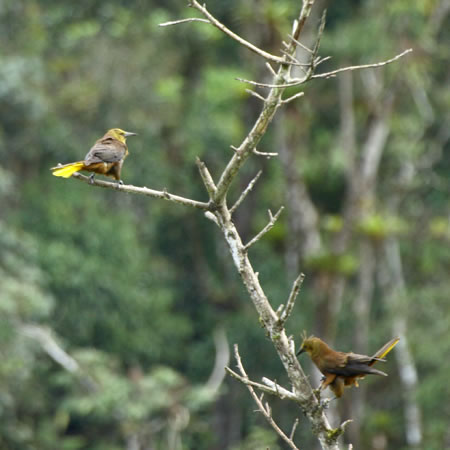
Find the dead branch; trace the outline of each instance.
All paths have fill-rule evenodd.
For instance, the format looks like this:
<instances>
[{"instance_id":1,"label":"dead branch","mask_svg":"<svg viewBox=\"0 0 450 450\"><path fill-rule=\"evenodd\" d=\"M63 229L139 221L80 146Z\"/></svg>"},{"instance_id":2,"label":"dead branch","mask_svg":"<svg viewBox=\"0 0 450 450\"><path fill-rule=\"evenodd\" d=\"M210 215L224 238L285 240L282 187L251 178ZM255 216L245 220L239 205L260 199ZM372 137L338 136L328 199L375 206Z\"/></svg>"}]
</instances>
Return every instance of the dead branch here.
<instances>
[{"instance_id":1,"label":"dead branch","mask_svg":"<svg viewBox=\"0 0 450 450\"><path fill-rule=\"evenodd\" d=\"M376 63L373 63L362 65L349 66L341 68L328 72L316 74L307 75L302 78L292 78L289 82L282 84L278 84L262 83L237 77L236 80L245 83L260 87L269 88L287 88L291 87L298 86L305 83L311 79L326 78L332 77L341 72L358 70L381 67L392 63L396 61L407 54L413 51L411 48L406 50L392 58L388 60ZM320 62L324 62L321 59Z\"/></svg>"},{"instance_id":2,"label":"dead branch","mask_svg":"<svg viewBox=\"0 0 450 450\"><path fill-rule=\"evenodd\" d=\"M202 162L197 156L196 161L196 163L202 179L205 186L210 197L211 198L213 197L216 191L216 187L213 180L211 175L204 162Z\"/></svg>"},{"instance_id":3,"label":"dead branch","mask_svg":"<svg viewBox=\"0 0 450 450\"><path fill-rule=\"evenodd\" d=\"M238 199L233 206L232 206L229 211L232 215L235 211L240 205L251 191L262 173L262 170L259 170L255 177L252 179L244 191L243 191Z\"/></svg>"},{"instance_id":4,"label":"dead branch","mask_svg":"<svg viewBox=\"0 0 450 450\"><path fill-rule=\"evenodd\" d=\"M304 94L304 92L300 92L298 93L293 95L285 99L283 99L282 98L281 103L285 104L289 103L294 100L303 96Z\"/></svg>"},{"instance_id":5,"label":"dead branch","mask_svg":"<svg viewBox=\"0 0 450 450\"><path fill-rule=\"evenodd\" d=\"M150 189L146 187L139 187L132 185L119 184L119 183L100 180L94 178L91 182L91 178L76 172L71 176L90 185L105 188L107 188L133 194L145 195L154 198L170 201L181 205L188 206L203 210L209 210L211 206L207 203L186 198L176 195L168 193L166 190L160 191Z\"/></svg>"},{"instance_id":6,"label":"dead branch","mask_svg":"<svg viewBox=\"0 0 450 450\"><path fill-rule=\"evenodd\" d=\"M272 214L270 210L268 210L269 218L270 219L267 225L252 239L244 246L244 251L248 251L249 248L254 244L275 225L276 220L277 220L284 208L283 205L277 212L274 217Z\"/></svg>"},{"instance_id":7,"label":"dead branch","mask_svg":"<svg viewBox=\"0 0 450 450\"><path fill-rule=\"evenodd\" d=\"M217 28L225 34L242 45L247 48L251 51L271 61L276 62L281 64L285 63L284 59L280 57L271 54L259 48L253 44L239 36L228 28L222 23L218 20L207 10L205 5L201 5L195 0L191 0L188 5L201 12L207 19L205 22L209 23ZM184 22L193 20L183 20L181 21L175 21L175 24ZM172 23L167 23L161 25L164 26Z\"/></svg>"},{"instance_id":8,"label":"dead branch","mask_svg":"<svg viewBox=\"0 0 450 450\"><path fill-rule=\"evenodd\" d=\"M209 24L212 23L208 20L199 18L185 18L187 19L183 19L172 21L170 21L162 23L159 24L160 27L164 27L169 26L176 25L184 23L193 22L200 22Z\"/></svg>"},{"instance_id":9,"label":"dead branch","mask_svg":"<svg viewBox=\"0 0 450 450\"><path fill-rule=\"evenodd\" d=\"M272 416L271 409L268 403L264 404L262 403L262 399L258 397L254 390L252 385L248 383L245 383L250 393L258 407L259 411L261 412L268 422L277 433L288 445L288 446L294 450L299 450L299 448L294 444L293 440L286 435L279 427L276 423ZM238 368L242 375L241 379L248 380L248 376L243 366L239 353L237 343L234 347L235 356Z\"/></svg>"},{"instance_id":10,"label":"dead branch","mask_svg":"<svg viewBox=\"0 0 450 450\"><path fill-rule=\"evenodd\" d=\"M214 200L217 204L222 203L231 184L239 170L246 161L258 144L281 103L281 99L283 91L281 88L289 78L290 66L288 63L288 58L285 54L282 65L274 77L274 83L265 101L261 112L252 129L242 143L235 155L230 161L224 170L217 184L217 191ZM295 23L293 34L294 39L298 39L306 21L310 14L314 0L304 0L299 18ZM288 53L293 56L297 47L296 43L292 41L288 49Z\"/></svg>"},{"instance_id":11,"label":"dead branch","mask_svg":"<svg viewBox=\"0 0 450 450\"><path fill-rule=\"evenodd\" d=\"M225 369L228 374L242 383L256 388L264 393L267 393L278 397L281 399L288 399L294 402L298 403L299 401L295 394L282 387L277 385L277 388L274 388L275 383L271 381L272 385L267 385L256 382L249 379L237 373L230 368L225 366ZM260 397L260 398L262 402L262 398Z\"/></svg>"},{"instance_id":12,"label":"dead branch","mask_svg":"<svg viewBox=\"0 0 450 450\"><path fill-rule=\"evenodd\" d=\"M269 160L272 157L278 156L278 153L272 152L261 152L255 149L254 148L253 153L256 155L260 156L264 156L268 158Z\"/></svg>"},{"instance_id":13,"label":"dead branch","mask_svg":"<svg viewBox=\"0 0 450 450\"><path fill-rule=\"evenodd\" d=\"M305 275L301 272L294 282L285 308L283 308L279 316L279 320L278 322L280 327L283 327L288 318L291 313L295 303L296 297L297 297L305 277Z\"/></svg>"},{"instance_id":14,"label":"dead branch","mask_svg":"<svg viewBox=\"0 0 450 450\"><path fill-rule=\"evenodd\" d=\"M311 78L328 78L334 76L339 73L346 71L351 71L364 69L381 67L392 63L396 61L407 54L414 50L411 48L406 50L392 58L388 60L376 63L372 63L363 65L358 65L345 67L337 69L333 71L318 74L314 74Z\"/></svg>"},{"instance_id":15,"label":"dead branch","mask_svg":"<svg viewBox=\"0 0 450 450\"><path fill-rule=\"evenodd\" d=\"M296 420L295 420L292 428L291 431L289 438L291 440L293 440L294 435L297 427L299 423L299 419L297 417Z\"/></svg>"},{"instance_id":16,"label":"dead branch","mask_svg":"<svg viewBox=\"0 0 450 450\"><path fill-rule=\"evenodd\" d=\"M266 98L261 95L258 93L250 89L245 89L246 92L264 102L266 101Z\"/></svg>"}]
</instances>

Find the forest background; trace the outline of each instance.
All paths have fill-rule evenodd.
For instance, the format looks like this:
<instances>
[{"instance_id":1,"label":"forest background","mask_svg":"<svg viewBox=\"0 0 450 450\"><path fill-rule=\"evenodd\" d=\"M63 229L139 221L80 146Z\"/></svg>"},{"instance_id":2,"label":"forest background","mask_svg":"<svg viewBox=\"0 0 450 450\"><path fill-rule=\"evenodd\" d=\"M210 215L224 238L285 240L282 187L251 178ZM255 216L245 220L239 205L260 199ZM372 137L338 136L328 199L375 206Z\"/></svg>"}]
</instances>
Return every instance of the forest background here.
<instances>
[{"instance_id":1,"label":"forest background","mask_svg":"<svg viewBox=\"0 0 450 450\"><path fill-rule=\"evenodd\" d=\"M56 164L79 160L106 130L117 126L140 135L129 140L130 154L121 173L125 183L162 190L205 201L206 195L194 161L199 155L216 178L260 112L261 104L236 77L268 82L264 61L208 25L191 23L162 29L159 23L193 15L184 1L69 1L5 0L0 7L2 48L0 55L0 356L0 449L282 449L284 445L256 410L245 387L233 379L215 376L214 363L228 359L226 348L237 342L248 374L257 380L266 375L283 385L288 380L232 265L231 258L215 226L198 211L159 200L91 187L78 181L53 178L48 168ZM286 208L274 228L251 249L252 260L274 308L286 301L293 280L301 270L306 276L298 302L286 327L299 343L302 330L322 336L339 349L371 353L396 334L403 338L384 367L390 378L366 380L332 408L332 415L352 419L344 440L365 449L450 448L450 405L449 272L450 6L448 1L370 0L316 1L308 33L314 36L323 8L328 10L320 54L333 56L321 70L385 60L410 47L415 51L392 65L312 81L301 88L306 95L282 107L257 150L278 153L277 157L252 156L229 195L237 197L259 170L264 172L233 219L242 236L249 240L267 223L267 209ZM210 1L206 5L223 23L263 49L278 54L300 7L292 0ZM273 416L287 430L298 416L301 420L295 436L301 448L314 448L315 442L299 408L271 398ZM316 371L306 358L302 363L314 386L319 382ZM349 211L349 191L358 206Z\"/></svg>"}]
</instances>

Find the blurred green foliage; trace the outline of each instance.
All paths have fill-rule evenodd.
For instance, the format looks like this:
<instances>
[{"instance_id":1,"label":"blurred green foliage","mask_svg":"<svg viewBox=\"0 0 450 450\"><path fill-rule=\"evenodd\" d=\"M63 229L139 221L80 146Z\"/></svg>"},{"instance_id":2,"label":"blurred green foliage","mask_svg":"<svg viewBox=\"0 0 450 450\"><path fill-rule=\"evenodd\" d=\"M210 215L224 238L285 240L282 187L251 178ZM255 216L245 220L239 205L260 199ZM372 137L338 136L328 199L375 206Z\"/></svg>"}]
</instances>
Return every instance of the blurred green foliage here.
<instances>
[{"instance_id":1,"label":"blurred green foliage","mask_svg":"<svg viewBox=\"0 0 450 450\"><path fill-rule=\"evenodd\" d=\"M218 325L225 325L230 343L238 342L248 372L255 380L265 375L286 383L280 363L265 336L217 230L199 212L153 200L92 188L77 181L52 178L48 167L82 158L94 141L108 129L117 126L140 134L129 142L130 154L122 171L125 182L173 192L200 200L207 199L194 162L197 155L206 161L215 179L231 156L230 145L238 145L259 113L260 105L235 78L262 79L267 76L263 61L207 25L193 23L160 29L158 23L191 15L184 2L7 0L0 7L0 165L0 433L0 449L131 449L135 443L155 449L284 448L257 413L243 386L227 379L218 398L204 388L216 360L212 334ZM315 272L340 273L349 278L345 306L355 294L355 272L358 268L357 241L365 236L377 242L394 235L400 239L408 294L406 309L412 350L420 374L419 403L423 412L425 449L441 449L448 445L448 388L449 355L448 268L450 264L448 209L450 91L448 87L449 19L439 26L438 1L362 1L327 2L329 23L322 42L323 54L334 56L322 69L385 59L412 45L415 51L409 58L382 70L385 89L399 89L390 123L391 135L381 164L373 213L361 222L349 252L336 256L328 249L300 263L307 275L300 302L287 326L296 337L302 329L312 330L315 319L314 290L308 280ZM319 213L325 243L341 229L346 166L345 149L339 148L339 86L333 78L305 85L305 97L288 106L279 125L298 153L296 163L304 176ZM300 7L298 1L208 1L208 8L234 30L271 52L278 52ZM286 183L278 158L250 160L230 194L231 203L260 167L265 173L236 216L236 224L247 241L267 223L266 209L276 210L285 201ZM273 307L286 301L291 281L284 265L284 253L290 242L285 217L250 253ZM391 448L406 448L398 379L394 374L384 385L370 384L384 394L368 407L363 427L366 449L379 433L386 435ZM22 326L30 323L51 328L59 343L80 365L80 371L95 380L95 390L88 390L81 375L70 374L52 360L37 343L22 333ZM367 93L367 79L354 74L355 116L358 138L364 138L370 118L370 103L377 102L380 92ZM398 191L398 169L407 161L416 170L396 216L388 213L391 194ZM377 326L370 338L375 347L390 334L389 313L382 305L379 292L373 313ZM274 400L273 411L284 429L289 429L300 410ZM339 317L340 331L350 341L354 324L345 307ZM258 150L277 151L278 135L271 128ZM302 448L313 448L309 429L302 423L296 433Z\"/></svg>"}]
</instances>

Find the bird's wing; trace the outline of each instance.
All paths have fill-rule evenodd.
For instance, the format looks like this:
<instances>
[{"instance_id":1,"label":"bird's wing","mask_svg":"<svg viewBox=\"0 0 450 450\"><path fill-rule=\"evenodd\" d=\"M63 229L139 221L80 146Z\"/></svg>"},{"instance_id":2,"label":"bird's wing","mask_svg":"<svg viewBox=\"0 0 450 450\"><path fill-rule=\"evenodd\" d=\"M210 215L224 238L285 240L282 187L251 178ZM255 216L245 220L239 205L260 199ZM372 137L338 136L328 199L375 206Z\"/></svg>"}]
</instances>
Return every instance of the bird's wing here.
<instances>
[{"instance_id":1,"label":"bird's wing","mask_svg":"<svg viewBox=\"0 0 450 450\"><path fill-rule=\"evenodd\" d=\"M96 142L90 150L85 157L85 164L93 164L102 162L111 163L121 161L124 157L126 153L126 145L116 140L110 138L106 138Z\"/></svg>"},{"instance_id":2,"label":"bird's wing","mask_svg":"<svg viewBox=\"0 0 450 450\"><path fill-rule=\"evenodd\" d=\"M346 356L346 360L340 364L333 367L326 368L328 372L343 376L351 376L369 374L373 374L387 376L384 372L373 368L369 365L373 360L373 358L365 355L361 355L353 353L347 353Z\"/></svg>"}]
</instances>

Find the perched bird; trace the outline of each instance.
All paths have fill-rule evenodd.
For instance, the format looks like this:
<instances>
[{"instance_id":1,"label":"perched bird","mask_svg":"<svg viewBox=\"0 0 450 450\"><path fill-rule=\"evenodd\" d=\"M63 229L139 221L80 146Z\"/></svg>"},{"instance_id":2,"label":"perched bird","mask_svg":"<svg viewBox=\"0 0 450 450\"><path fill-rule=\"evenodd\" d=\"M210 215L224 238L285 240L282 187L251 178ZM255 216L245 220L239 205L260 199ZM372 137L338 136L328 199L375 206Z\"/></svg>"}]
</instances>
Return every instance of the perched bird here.
<instances>
[{"instance_id":1,"label":"perched bird","mask_svg":"<svg viewBox=\"0 0 450 450\"><path fill-rule=\"evenodd\" d=\"M128 149L126 143L126 137L135 136L137 133L127 132L119 128L115 128L108 131L103 137L98 140L85 156L84 160L63 165L59 165L50 169L54 176L68 178L74 173L78 171L86 171L93 172L90 177L90 182L93 183L95 173L112 177L122 184L121 175L121 171L124 160L128 154Z\"/></svg>"},{"instance_id":2,"label":"perched bird","mask_svg":"<svg viewBox=\"0 0 450 450\"><path fill-rule=\"evenodd\" d=\"M358 387L358 378L363 378L368 374L387 376L387 374L371 367L378 361L385 361L383 358L387 355L398 342L400 338L395 338L389 341L372 356L368 356L351 353L346 353L332 350L324 341L316 337L312 336L307 338L305 336L297 356L304 352L308 353L314 363L324 376L319 389L322 390L329 386L338 399L342 396L345 386L350 386L354 384Z\"/></svg>"}]
</instances>

